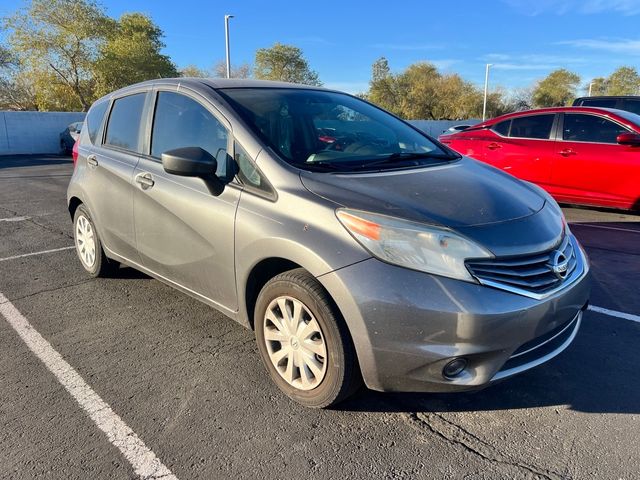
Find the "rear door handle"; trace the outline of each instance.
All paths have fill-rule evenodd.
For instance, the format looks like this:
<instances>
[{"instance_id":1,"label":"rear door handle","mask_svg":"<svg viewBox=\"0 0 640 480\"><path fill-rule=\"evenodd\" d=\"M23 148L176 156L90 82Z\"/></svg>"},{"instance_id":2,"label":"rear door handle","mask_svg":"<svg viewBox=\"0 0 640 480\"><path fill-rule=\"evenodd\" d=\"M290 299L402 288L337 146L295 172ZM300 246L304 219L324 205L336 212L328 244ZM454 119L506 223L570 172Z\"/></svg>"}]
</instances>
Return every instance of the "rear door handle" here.
<instances>
[{"instance_id":1,"label":"rear door handle","mask_svg":"<svg viewBox=\"0 0 640 480\"><path fill-rule=\"evenodd\" d=\"M140 187L144 190L148 189L154 186L155 183L150 173L141 173L136 176L135 179L136 182L142 186Z\"/></svg>"},{"instance_id":2,"label":"rear door handle","mask_svg":"<svg viewBox=\"0 0 640 480\"><path fill-rule=\"evenodd\" d=\"M488 149L493 150L499 149L503 147L499 144L495 142L493 142L487 145L487 147Z\"/></svg>"},{"instance_id":3,"label":"rear door handle","mask_svg":"<svg viewBox=\"0 0 640 480\"><path fill-rule=\"evenodd\" d=\"M577 152L570 148L566 148L568 149L564 149L559 152L558 153L563 156L567 157L571 155L576 155L577 153Z\"/></svg>"},{"instance_id":4,"label":"rear door handle","mask_svg":"<svg viewBox=\"0 0 640 480\"><path fill-rule=\"evenodd\" d=\"M91 167L97 167L98 165L98 161L96 155L92 154L87 157L87 164Z\"/></svg>"}]
</instances>

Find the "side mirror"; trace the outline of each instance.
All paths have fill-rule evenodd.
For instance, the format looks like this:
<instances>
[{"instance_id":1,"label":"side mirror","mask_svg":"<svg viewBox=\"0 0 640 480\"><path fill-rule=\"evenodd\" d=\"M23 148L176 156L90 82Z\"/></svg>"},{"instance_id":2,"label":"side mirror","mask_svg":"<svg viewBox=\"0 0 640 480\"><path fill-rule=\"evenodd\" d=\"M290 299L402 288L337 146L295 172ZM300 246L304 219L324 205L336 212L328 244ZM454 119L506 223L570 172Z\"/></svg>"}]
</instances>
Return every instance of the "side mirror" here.
<instances>
[{"instance_id":1,"label":"side mirror","mask_svg":"<svg viewBox=\"0 0 640 480\"><path fill-rule=\"evenodd\" d=\"M216 175L217 163L216 159L209 153L200 147L183 147L164 152L161 156L162 164L164 169L167 173L179 176L202 178L211 193L216 196L220 195L224 189L224 185Z\"/></svg>"},{"instance_id":2,"label":"side mirror","mask_svg":"<svg viewBox=\"0 0 640 480\"><path fill-rule=\"evenodd\" d=\"M621 145L636 146L640 146L640 134L628 132L629 133L623 133L617 136L617 143Z\"/></svg>"}]
</instances>

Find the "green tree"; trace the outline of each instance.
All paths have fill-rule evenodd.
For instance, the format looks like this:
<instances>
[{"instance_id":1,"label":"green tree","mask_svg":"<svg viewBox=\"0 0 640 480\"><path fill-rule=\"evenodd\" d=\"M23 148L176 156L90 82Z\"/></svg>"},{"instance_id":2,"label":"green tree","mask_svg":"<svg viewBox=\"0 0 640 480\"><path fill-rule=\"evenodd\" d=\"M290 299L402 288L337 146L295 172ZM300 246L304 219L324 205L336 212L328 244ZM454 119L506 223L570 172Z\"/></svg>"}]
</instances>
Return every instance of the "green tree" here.
<instances>
[{"instance_id":1,"label":"green tree","mask_svg":"<svg viewBox=\"0 0 640 480\"><path fill-rule=\"evenodd\" d=\"M42 86L51 90L63 88L72 93L73 102L84 110L88 109L94 99L93 66L98 56L99 48L113 23L93 0L31 0L25 7L3 20L3 25L9 32L9 45L13 53L19 60L22 69L37 79L48 78L51 83ZM71 109L72 105L60 105L60 109Z\"/></svg>"},{"instance_id":2,"label":"green tree","mask_svg":"<svg viewBox=\"0 0 640 480\"><path fill-rule=\"evenodd\" d=\"M581 78L576 74L565 69L559 69L552 72L544 79L538 82L534 89L532 97L533 103L535 107L548 107L568 105L576 96L576 92Z\"/></svg>"},{"instance_id":3,"label":"green tree","mask_svg":"<svg viewBox=\"0 0 640 480\"><path fill-rule=\"evenodd\" d=\"M35 87L33 79L21 66L19 62L9 49L4 46L0 45L0 110L37 110L38 106L36 100Z\"/></svg>"},{"instance_id":4,"label":"green tree","mask_svg":"<svg viewBox=\"0 0 640 480\"><path fill-rule=\"evenodd\" d=\"M160 53L165 46L161 40L164 32L147 16L140 13L123 14L107 37L107 41L101 45L99 58L95 63L94 70L96 81L96 93L98 97L125 86L146 80L178 76L178 71L167 55Z\"/></svg>"},{"instance_id":5,"label":"green tree","mask_svg":"<svg viewBox=\"0 0 640 480\"><path fill-rule=\"evenodd\" d=\"M188 77L205 78L213 76L208 70L201 69L194 65L189 65L179 70L179 77Z\"/></svg>"},{"instance_id":6,"label":"green tree","mask_svg":"<svg viewBox=\"0 0 640 480\"><path fill-rule=\"evenodd\" d=\"M606 95L636 95L640 94L640 76L635 68L627 66L622 66L613 72L606 80Z\"/></svg>"},{"instance_id":7,"label":"green tree","mask_svg":"<svg viewBox=\"0 0 640 480\"><path fill-rule=\"evenodd\" d=\"M254 74L257 79L275 80L319 86L323 84L319 79L317 72L311 70L307 61L304 57L302 50L294 46L275 43L273 47L258 49L255 55L255 61Z\"/></svg>"},{"instance_id":8,"label":"green tree","mask_svg":"<svg viewBox=\"0 0 640 480\"><path fill-rule=\"evenodd\" d=\"M400 114L397 96L397 87L398 85L397 78L392 75L386 57L381 57L372 64L372 78L369 84L369 90L366 95L366 99L396 114Z\"/></svg>"},{"instance_id":9,"label":"green tree","mask_svg":"<svg viewBox=\"0 0 640 480\"><path fill-rule=\"evenodd\" d=\"M590 83L590 89L587 85L587 91L591 93L591 95L606 95L607 91L607 80L603 77L598 77L593 79Z\"/></svg>"},{"instance_id":10,"label":"green tree","mask_svg":"<svg viewBox=\"0 0 640 480\"><path fill-rule=\"evenodd\" d=\"M244 79L251 77L251 66L246 63L237 66L231 65L231 78ZM210 76L221 78L226 78L226 63L224 60L220 60L214 65L213 70L213 75Z\"/></svg>"}]
</instances>

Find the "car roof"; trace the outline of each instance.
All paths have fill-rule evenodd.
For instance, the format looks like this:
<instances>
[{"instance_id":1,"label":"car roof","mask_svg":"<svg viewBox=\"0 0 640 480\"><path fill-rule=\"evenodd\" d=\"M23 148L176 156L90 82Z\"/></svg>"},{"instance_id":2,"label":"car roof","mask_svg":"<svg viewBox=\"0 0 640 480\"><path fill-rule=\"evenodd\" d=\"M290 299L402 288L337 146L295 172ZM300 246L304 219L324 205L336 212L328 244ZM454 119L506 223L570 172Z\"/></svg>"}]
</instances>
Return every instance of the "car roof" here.
<instances>
[{"instance_id":1,"label":"car roof","mask_svg":"<svg viewBox=\"0 0 640 480\"><path fill-rule=\"evenodd\" d=\"M579 101L591 99L640 99L640 96L636 95L595 95L593 96L579 97L574 100L574 102Z\"/></svg>"},{"instance_id":2,"label":"car roof","mask_svg":"<svg viewBox=\"0 0 640 480\"><path fill-rule=\"evenodd\" d=\"M502 121L512 118L537 114L546 114L564 113L569 112L574 113L578 112L587 113L601 114L605 113L620 120L620 115L621 111L617 109L585 106L566 106L564 107L551 107L514 112L493 118L482 123L483 124L474 125L473 128L481 126L493 125Z\"/></svg>"},{"instance_id":3,"label":"car roof","mask_svg":"<svg viewBox=\"0 0 640 480\"><path fill-rule=\"evenodd\" d=\"M120 89L110 93L98 100L101 100L124 95L130 91L146 87L150 88L154 86L167 85L171 85L198 88L205 86L215 89L234 88L279 88L302 89L308 89L330 91L336 91L322 87L277 81L246 79L231 79L211 78L189 77L181 77L177 78L170 78L156 79L138 83Z\"/></svg>"}]
</instances>

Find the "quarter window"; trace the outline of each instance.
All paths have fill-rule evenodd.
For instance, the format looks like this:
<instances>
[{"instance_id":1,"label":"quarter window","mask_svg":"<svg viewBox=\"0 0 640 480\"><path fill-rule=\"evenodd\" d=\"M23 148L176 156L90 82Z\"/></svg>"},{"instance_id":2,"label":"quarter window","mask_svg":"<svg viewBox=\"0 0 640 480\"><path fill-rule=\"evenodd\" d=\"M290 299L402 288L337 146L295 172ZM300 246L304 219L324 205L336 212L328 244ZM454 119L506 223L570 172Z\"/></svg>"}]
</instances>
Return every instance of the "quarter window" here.
<instances>
[{"instance_id":1,"label":"quarter window","mask_svg":"<svg viewBox=\"0 0 640 480\"><path fill-rule=\"evenodd\" d=\"M86 119L87 129L91 143L95 144L98 133L108 106L108 101L103 101L103 102L93 105L87 115Z\"/></svg>"},{"instance_id":2,"label":"quarter window","mask_svg":"<svg viewBox=\"0 0 640 480\"><path fill-rule=\"evenodd\" d=\"M629 131L621 126L607 119L595 115L573 114L565 114L564 118L563 133L563 140L581 142L606 143L617 144L617 135Z\"/></svg>"},{"instance_id":3,"label":"quarter window","mask_svg":"<svg viewBox=\"0 0 640 480\"><path fill-rule=\"evenodd\" d=\"M164 151L185 147L200 147L216 158L218 166L216 173L220 178L226 178L228 162L227 154L228 134L226 129L203 105L184 95L171 92L159 92L156 104L151 143L151 155L159 159Z\"/></svg>"},{"instance_id":4,"label":"quarter window","mask_svg":"<svg viewBox=\"0 0 640 480\"><path fill-rule=\"evenodd\" d=\"M625 100L623 103L621 108L628 111L633 113L640 114L640 100Z\"/></svg>"},{"instance_id":5,"label":"quarter window","mask_svg":"<svg viewBox=\"0 0 640 480\"><path fill-rule=\"evenodd\" d=\"M555 115L556 114L546 114L542 115L533 115L514 118L512 120L509 136L512 137L538 139L549 139Z\"/></svg>"},{"instance_id":6,"label":"quarter window","mask_svg":"<svg viewBox=\"0 0 640 480\"><path fill-rule=\"evenodd\" d=\"M145 93L139 93L120 98L114 101L108 123L105 144L136 152L140 152L139 145L139 133L142 115L145 99Z\"/></svg>"},{"instance_id":7,"label":"quarter window","mask_svg":"<svg viewBox=\"0 0 640 480\"><path fill-rule=\"evenodd\" d=\"M501 135L506 137L509 133L509 129L511 122L511 120L507 120L498 123L493 126L492 130Z\"/></svg>"}]
</instances>

